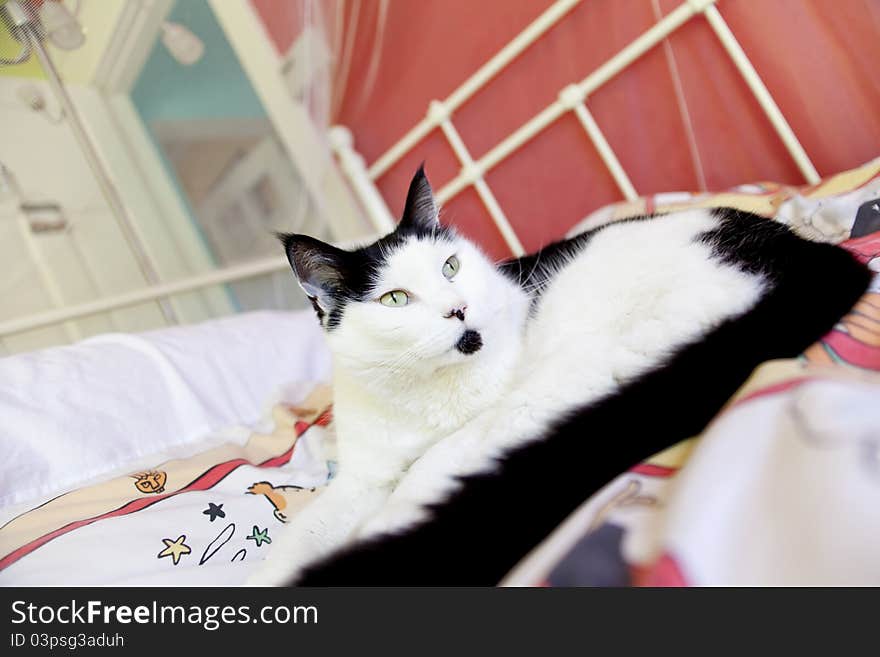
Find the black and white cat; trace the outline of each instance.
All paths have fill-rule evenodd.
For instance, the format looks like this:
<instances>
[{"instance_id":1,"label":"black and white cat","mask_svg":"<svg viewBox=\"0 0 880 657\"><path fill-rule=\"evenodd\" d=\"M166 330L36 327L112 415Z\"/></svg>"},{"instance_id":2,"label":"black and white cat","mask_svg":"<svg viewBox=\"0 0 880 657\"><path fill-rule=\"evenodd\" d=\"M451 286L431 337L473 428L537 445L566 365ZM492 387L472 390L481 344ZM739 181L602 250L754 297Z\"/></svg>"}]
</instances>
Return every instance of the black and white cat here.
<instances>
[{"instance_id":1,"label":"black and white cat","mask_svg":"<svg viewBox=\"0 0 880 657\"><path fill-rule=\"evenodd\" d=\"M639 460L701 430L757 364L771 358L794 356L825 332L854 304L869 282L869 273L842 249L801 239L777 223L732 209L694 210L615 223L549 246L533 255L495 265L473 244L440 224L432 193L422 169L412 181L402 221L393 233L364 248L346 252L302 235L283 237L293 270L317 311L334 358L334 408L340 473L327 490L294 519L251 582L277 584L294 578L304 584L493 584L590 494Z\"/></svg>"}]
</instances>

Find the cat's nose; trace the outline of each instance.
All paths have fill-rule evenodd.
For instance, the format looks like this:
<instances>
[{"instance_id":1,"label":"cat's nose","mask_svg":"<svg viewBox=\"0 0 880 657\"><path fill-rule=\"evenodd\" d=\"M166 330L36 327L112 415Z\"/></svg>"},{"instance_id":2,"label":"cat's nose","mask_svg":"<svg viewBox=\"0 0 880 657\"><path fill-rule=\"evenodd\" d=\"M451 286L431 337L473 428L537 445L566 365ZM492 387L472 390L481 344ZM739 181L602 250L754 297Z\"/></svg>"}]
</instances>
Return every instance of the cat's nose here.
<instances>
[{"instance_id":1,"label":"cat's nose","mask_svg":"<svg viewBox=\"0 0 880 657\"><path fill-rule=\"evenodd\" d=\"M465 312L468 306L464 305L459 305L450 310L444 317L449 318L456 317L461 321L465 321Z\"/></svg>"}]
</instances>

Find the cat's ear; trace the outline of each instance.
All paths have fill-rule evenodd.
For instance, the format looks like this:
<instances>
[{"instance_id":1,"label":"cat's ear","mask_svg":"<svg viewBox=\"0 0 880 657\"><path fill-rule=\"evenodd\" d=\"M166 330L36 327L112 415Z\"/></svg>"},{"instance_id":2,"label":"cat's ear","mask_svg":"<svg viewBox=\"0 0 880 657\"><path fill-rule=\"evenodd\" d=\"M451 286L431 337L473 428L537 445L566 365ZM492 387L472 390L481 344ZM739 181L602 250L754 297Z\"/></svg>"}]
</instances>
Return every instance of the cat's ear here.
<instances>
[{"instance_id":1,"label":"cat's ear","mask_svg":"<svg viewBox=\"0 0 880 657\"><path fill-rule=\"evenodd\" d=\"M438 210L429 181L424 171L424 165L421 165L415 174L410 184L404 211L398 229L407 232L430 232L439 226L439 215Z\"/></svg>"},{"instance_id":2,"label":"cat's ear","mask_svg":"<svg viewBox=\"0 0 880 657\"><path fill-rule=\"evenodd\" d=\"M291 267L300 285L311 301L321 321L339 301L344 292L344 274L347 252L308 236L295 234L284 234L278 233L278 237L283 244Z\"/></svg>"}]
</instances>

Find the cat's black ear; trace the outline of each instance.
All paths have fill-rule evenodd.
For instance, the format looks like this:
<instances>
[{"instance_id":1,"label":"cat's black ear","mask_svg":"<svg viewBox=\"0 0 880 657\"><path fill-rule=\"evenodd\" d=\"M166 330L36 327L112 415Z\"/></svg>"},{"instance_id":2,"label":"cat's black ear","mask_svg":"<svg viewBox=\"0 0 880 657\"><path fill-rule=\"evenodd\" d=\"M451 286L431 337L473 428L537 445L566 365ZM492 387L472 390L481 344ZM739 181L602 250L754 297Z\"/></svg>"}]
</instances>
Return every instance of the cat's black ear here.
<instances>
[{"instance_id":1,"label":"cat's black ear","mask_svg":"<svg viewBox=\"0 0 880 657\"><path fill-rule=\"evenodd\" d=\"M397 230L420 233L433 231L439 224L438 210L429 181L424 171L424 165L421 165L411 181L402 218Z\"/></svg>"},{"instance_id":2,"label":"cat's black ear","mask_svg":"<svg viewBox=\"0 0 880 657\"><path fill-rule=\"evenodd\" d=\"M321 321L335 306L341 302L345 292L344 275L347 252L331 245L305 235L278 233L278 237L283 244L292 269L300 285L309 298Z\"/></svg>"}]
</instances>

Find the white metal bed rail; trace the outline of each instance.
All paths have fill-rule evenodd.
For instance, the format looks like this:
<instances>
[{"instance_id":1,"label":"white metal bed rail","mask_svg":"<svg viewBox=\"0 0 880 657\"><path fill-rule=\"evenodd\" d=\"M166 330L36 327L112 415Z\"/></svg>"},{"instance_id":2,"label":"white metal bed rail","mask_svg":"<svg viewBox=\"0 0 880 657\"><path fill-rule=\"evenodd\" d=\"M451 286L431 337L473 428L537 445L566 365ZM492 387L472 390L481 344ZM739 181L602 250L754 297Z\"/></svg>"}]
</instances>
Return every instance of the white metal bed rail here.
<instances>
[{"instance_id":1,"label":"white metal bed rail","mask_svg":"<svg viewBox=\"0 0 880 657\"><path fill-rule=\"evenodd\" d=\"M283 257L272 257L258 260L241 265L219 269L177 281L154 285L85 303L67 306L11 320L0 322L0 336L7 336L83 318L164 298L179 294L255 277L289 269L288 260Z\"/></svg>"},{"instance_id":2,"label":"white metal bed rail","mask_svg":"<svg viewBox=\"0 0 880 657\"><path fill-rule=\"evenodd\" d=\"M807 182L813 185L819 181L819 175L776 103L715 5L717 0L687 0L644 32L582 80L561 89L556 100L526 122L477 160L472 158L467 147L453 123L453 113L573 8L581 0L558 0L467 80L444 101L431 100L426 116L381 156L367 170L346 169L358 194L380 177L435 129L441 130L461 164L460 173L437 192L437 199L443 204L469 186L474 187L499 231L513 254L520 255L524 252L521 242L486 181L484 175L569 111L575 114L622 194L628 201L637 198L638 194L620 162L586 105L589 96L692 18L703 14ZM361 198L370 213L376 198ZM343 157L350 157L343 149L337 149Z\"/></svg>"}]
</instances>

